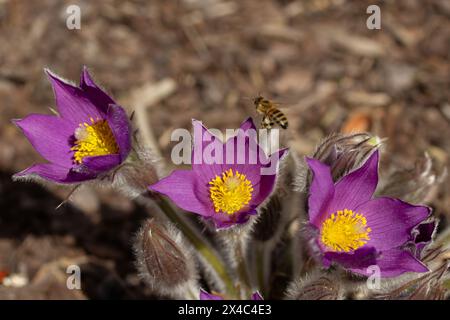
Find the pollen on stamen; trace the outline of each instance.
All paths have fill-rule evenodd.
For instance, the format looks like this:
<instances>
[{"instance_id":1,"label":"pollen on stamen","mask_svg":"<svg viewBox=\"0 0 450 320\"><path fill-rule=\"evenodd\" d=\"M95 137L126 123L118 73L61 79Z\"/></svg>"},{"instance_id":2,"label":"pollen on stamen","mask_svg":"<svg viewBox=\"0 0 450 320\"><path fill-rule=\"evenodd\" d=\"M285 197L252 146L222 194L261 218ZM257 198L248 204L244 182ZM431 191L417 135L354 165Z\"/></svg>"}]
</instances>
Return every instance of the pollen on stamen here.
<instances>
[{"instance_id":1,"label":"pollen on stamen","mask_svg":"<svg viewBox=\"0 0 450 320\"><path fill-rule=\"evenodd\" d=\"M323 244L332 250L338 252L348 252L353 251L365 245L370 238L369 235L371 231L371 228L366 226L367 222L366 218L361 214L353 212L352 210L344 209L330 215L330 217L323 222L321 230L321 239Z\"/></svg>"},{"instance_id":2,"label":"pollen on stamen","mask_svg":"<svg viewBox=\"0 0 450 320\"><path fill-rule=\"evenodd\" d=\"M237 169L234 173L232 168L226 171L220 176L218 175L209 182L210 188L210 197L214 205L215 212L223 212L229 215L231 215L237 212L246 206L250 201L252 197L253 187L251 182L247 179L245 175L238 172Z\"/></svg>"},{"instance_id":3,"label":"pollen on stamen","mask_svg":"<svg viewBox=\"0 0 450 320\"><path fill-rule=\"evenodd\" d=\"M77 140L83 140L87 138L88 134L87 130L86 129L86 125L84 124L85 126L80 125L75 131L74 135Z\"/></svg>"},{"instance_id":4,"label":"pollen on stamen","mask_svg":"<svg viewBox=\"0 0 450 320\"><path fill-rule=\"evenodd\" d=\"M78 128L75 129L74 136L76 140L71 150L75 151L73 156L74 158L74 163L81 164L84 158L90 156L99 156L103 155L116 154L119 152L119 148L116 142L115 138L107 121L100 119L96 120L90 117L91 125L85 122L80 124Z\"/></svg>"}]
</instances>

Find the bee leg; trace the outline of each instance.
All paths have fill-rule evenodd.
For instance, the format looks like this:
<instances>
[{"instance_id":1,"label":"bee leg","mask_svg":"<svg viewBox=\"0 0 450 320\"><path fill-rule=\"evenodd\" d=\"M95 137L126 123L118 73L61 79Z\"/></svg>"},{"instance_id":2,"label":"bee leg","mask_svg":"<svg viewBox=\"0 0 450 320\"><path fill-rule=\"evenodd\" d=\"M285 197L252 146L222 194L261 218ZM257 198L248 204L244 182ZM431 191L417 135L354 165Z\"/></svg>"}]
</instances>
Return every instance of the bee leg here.
<instances>
[{"instance_id":1,"label":"bee leg","mask_svg":"<svg viewBox=\"0 0 450 320\"><path fill-rule=\"evenodd\" d=\"M270 122L270 120L265 116L264 116L261 121L260 127L264 129L271 129Z\"/></svg>"}]
</instances>

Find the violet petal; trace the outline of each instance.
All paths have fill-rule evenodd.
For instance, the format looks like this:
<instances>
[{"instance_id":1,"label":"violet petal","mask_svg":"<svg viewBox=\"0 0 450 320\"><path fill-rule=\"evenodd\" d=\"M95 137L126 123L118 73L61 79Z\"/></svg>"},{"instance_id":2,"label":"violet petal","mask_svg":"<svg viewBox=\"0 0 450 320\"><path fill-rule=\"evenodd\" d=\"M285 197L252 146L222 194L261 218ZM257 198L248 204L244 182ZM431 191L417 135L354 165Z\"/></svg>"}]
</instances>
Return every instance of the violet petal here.
<instances>
[{"instance_id":1,"label":"violet petal","mask_svg":"<svg viewBox=\"0 0 450 320\"><path fill-rule=\"evenodd\" d=\"M124 109L120 106L111 104L109 107L107 115L107 120L113 134L116 140L116 142L119 148L120 160L121 162L125 160L129 153L131 149L131 133L130 123L127 115Z\"/></svg>"},{"instance_id":2,"label":"violet petal","mask_svg":"<svg viewBox=\"0 0 450 320\"><path fill-rule=\"evenodd\" d=\"M331 214L340 210L348 209L353 210L360 204L370 200L378 184L378 169L379 155L378 150L372 154L360 168L342 177L339 182L336 183L334 196L328 209L328 214Z\"/></svg>"},{"instance_id":3,"label":"violet petal","mask_svg":"<svg viewBox=\"0 0 450 320\"><path fill-rule=\"evenodd\" d=\"M241 130L248 131L246 130L252 129L256 131L256 127L252 118L250 117L249 116L246 120L241 123L240 128Z\"/></svg>"},{"instance_id":4,"label":"violet petal","mask_svg":"<svg viewBox=\"0 0 450 320\"><path fill-rule=\"evenodd\" d=\"M106 114L110 104L115 104L114 100L103 90L96 85L89 73L87 67L84 66L81 76L80 83L80 87L91 102L104 113Z\"/></svg>"},{"instance_id":5,"label":"violet petal","mask_svg":"<svg viewBox=\"0 0 450 320\"><path fill-rule=\"evenodd\" d=\"M174 170L170 175L162 179L148 188L152 191L158 192L167 196L179 207L187 211L190 211L204 216L208 216L212 214L211 209L197 199L194 186L195 180L193 172L189 170Z\"/></svg>"},{"instance_id":6,"label":"violet petal","mask_svg":"<svg viewBox=\"0 0 450 320\"><path fill-rule=\"evenodd\" d=\"M24 134L33 146L45 159L58 165L68 167L72 166L73 162L72 156L73 152L71 149L70 140L74 132L74 128L72 124L63 119L56 116L35 114L32 114L21 120L15 120L14 123L22 130Z\"/></svg>"},{"instance_id":7,"label":"violet petal","mask_svg":"<svg viewBox=\"0 0 450 320\"><path fill-rule=\"evenodd\" d=\"M319 228L321 227L321 222L325 219L328 212L326 211L334 195L335 190L331 174L330 167L315 159L310 158L306 158L306 161L313 173L313 176L308 199L309 215L309 221L314 225Z\"/></svg>"},{"instance_id":8,"label":"violet petal","mask_svg":"<svg viewBox=\"0 0 450 320\"><path fill-rule=\"evenodd\" d=\"M93 156L83 157L83 164L90 170L98 173L108 171L117 166L121 163L120 155L116 154L109 154L111 155Z\"/></svg>"},{"instance_id":9,"label":"violet petal","mask_svg":"<svg viewBox=\"0 0 450 320\"><path fill-rule=\"evenodd\" d=\"M274 188L276 180L276 175L263 175L260 179L258 186L254 186L254 191L252 195L252 198L249 204L255 206L255 207L260 205L272 192Z\"/></svg>"},{"instance_id":10,"label":"violet petal","mask_svg":"<svg viewBox=\"0 0 450 320\"><path fill-rule=\"evenodd\" d=\"M260 300L264 300L261 294L257 291L253 293L251 297L251 300L259 301Z\"/></svg>"},{"instance_id":11,"label":"violet petal","mask_svg":"<svg viewBox=\"0 0 450 320\"><path fill-rule=\"evenodd\" d=\"M228 228L232 226L246 223L249 219L251 215L257 214L257 211L253 208L249 208L244 210L243 210L232 215L227 214L222 212L217 212L210 216L211 219L214 223L217 229L223 229Z\"/></svg>"},{"instance_id":12,"label":"violet petal","mask_svg":"<svg viewBox=\"0 0 450 320\"><path fill-rule=\"evenodd\" d=\"M82 90L60 78L47 69L46 72L52 85L55 96L57 106L61 117L69 121L77 126L85 122L89 122L90 118L99 119L103 119L106 115L104 111L96 106Z\"/></svg>"},{"instance_id":13,"label":"violet petal","mask_svg":"<svg viewBox=\"0 0 450 320\"><path fill-rule=\"evenodd\" d=\"M202 289L200 289L200 300L224 300L222 296L209 293Z\"/></svg>"},{"instance_id":14,"label":"violet petal","mask_svg":"<svg viewBox=\"0 0 450 320\"><path fill-rule=\"evenodd\" d=\"M342 252L326 252L324 255L325 264L328 265L332 262L338 263L346 269L349 269L356 273L362 274L366 274L368 267L376 264L377 260L377 252L375 248L371 247L363 247L352 252L348 253Z\"/></svg>"},{"instance_id":15,"label":"violet petal","mask_svg":"<svg viewBox=\"0 0 450 320\"><path fill-rule=\"evenodd\" d=\"M15 174L14 177L18 178L36 175L46 180L57 182L57 183L68 184L94 179L95 175L87 173L76 172L70 168L60 166L56 164L46 163L44 164L37 164L30 167L20 172Z\"/></svg>"},{"instance_id":16,"label":"violet petal","mask_svg":"<svg viewBox=\"0 0 450 320\"><path fill-rule=\"evenodd\" d=\"M429 270L425 265L414 257L409 251L403 250L399 248L388 250L381 253L377 260L376 264L380 269L381 273L381 277L385 278L394 277L398 276L406 272L415 272L419 273L428 272Z\"/></svg>"},{"instance_id":17,"label":"violet petal","mask_svg":"<svg viewBox=\"0 0 450 320\"><path fill-rule=\"evenodd\" d=\"M429 207L412 205L397 199L384 197L371 200L357 207L356 212L362 214L367 220L367 227L371 227L371 231L369 235L370 239L366 245L375 247L379 250L384 250L400 246L407 242L410 237L411 232L413 228L430 215L430 211Z\"/></svg>"},{"instance_id":18,"label":"violet petal","mask_svg":"<svg viewBox=\"0 0 450 320\"><path fill-rule=\"evenodd\" d=\"M434 233L435 233L438 224L436 218L431 221L422 223L415 227L411 234L410 242L414 245L414 253L416 258L420 259L423 251L428 245L432 243Z\"/></svg>"}]
</instances>

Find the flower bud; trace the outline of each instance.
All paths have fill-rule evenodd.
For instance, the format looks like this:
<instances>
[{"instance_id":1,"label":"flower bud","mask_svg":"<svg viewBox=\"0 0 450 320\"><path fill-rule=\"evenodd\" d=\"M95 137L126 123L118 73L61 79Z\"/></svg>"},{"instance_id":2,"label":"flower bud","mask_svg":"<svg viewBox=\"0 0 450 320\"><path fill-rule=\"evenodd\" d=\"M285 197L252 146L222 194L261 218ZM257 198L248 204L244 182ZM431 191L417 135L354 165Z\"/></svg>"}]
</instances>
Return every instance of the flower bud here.
<instances>
[{"instance_id":1,"label":"flower bud","mask_svg":"<svg viewBox=\"0 0 450 320\"><path fill-rule=\"evenodd\" d=\"M364 161L375 149L379 148L382 141L378 137L370 135L366 133L358 133L349 135L337 134L331 135L320 142L311 157L318 160L331 168L333 180L336 181L347 173L360 166ZM294 185L296 191L301 192L308 191L312 176L310 171L304 160L297 160L297 170Z\"/></svg>"},{"instance_id":2,"label":"flower bud","mask_svg":"<svg viewBox=\"0 0 450 320\"><path fill-rule=\"evenodd\" d=\"M287 298L293 300L339 300L343 298L343 290L341 285L338 280L330 275L326 275L320 272L316 272L312 274L301 279L297 281L292 282L288 289L287 294Z\"/></svg>"},{"instance_id":3,"label":"flower bud","mask_svg":"<svg viewBox=\"0 0 450 320\"><path fill-rule=\"evenodd\" d=\"M185 298L188 291L195 287L197 277L194 259L189 249L183 241L181 233L176 229L169 225L164 225L157 223L153 218L145 222L137 235L134 247L136 256L136 263L140 275L146 282L156 293Z\"/></svg>"},{"instance_id":4,"label":"flower bud","mask_svg":"<svg viewBox=\"0 0 450 320\"><path fill-rule=\"evenodd\" d=\"M395 171L388 177L386 182L380 192L380 194L387 195L392 197L399 198L405 201L415 203L429 202L436 195L438 186L446 176L446 170L442 170L440 172L435 168L429 155L426 152L424 156L417 161L412 169L403 169Z\"/></svg>"},{"instance_id":5,"label":"flower bud","mask_svg":"<svg viewBox=\"0 0 450 320\"><path fill-rule=\"evenodd\" d=\"M333 179L335 182L341 177L357 167L371 154L373 150L377 149L382 141L378 138L365 133L358 133L349 135L334 134L323 140L318 146L312 157L331 167Z\"/></svg>"}]
</instances>

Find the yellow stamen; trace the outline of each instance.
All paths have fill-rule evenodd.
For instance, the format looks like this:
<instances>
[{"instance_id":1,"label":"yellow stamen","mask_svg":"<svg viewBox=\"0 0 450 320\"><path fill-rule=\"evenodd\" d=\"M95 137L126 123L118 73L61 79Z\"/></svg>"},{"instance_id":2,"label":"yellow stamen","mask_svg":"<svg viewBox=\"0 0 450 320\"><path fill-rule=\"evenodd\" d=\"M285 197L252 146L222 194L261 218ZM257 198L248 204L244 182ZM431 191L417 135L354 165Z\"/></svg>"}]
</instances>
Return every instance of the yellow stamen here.
<instances>
[{"instance_id":1,"label":"yellow stamen","mask_svg":"<svg viewBox=\"0 0 450 320\"><path fill-rule=\"evenodd\" d=\"M245 175L238 172L237 169L234 174L232 168L222 173L222 177L218 175L209 182L210 188L210 196L216 212L220 211L230 215L234 214L248 204L252 197L253 187L251 182L247 179Z\"/></svg>"},{"instance_id":2,"label":"yellow stamen","mask_svg":"<svg viewBox=\"0 0 450 320\"><path fill-rule=\"evenodd\" d=\"M323 222L321 230L321 237L322 243L332 250L338 252L349 252L360 248L370 240L369 234L372 228L366 227L367 221L365 217L361 214L355 213L351 210L344 209L333 214Z\"/></svg>"},{"instance_id":3,"label":"yellow stamen","mask_svg":"<svg viewBox=\"0 0 450 320\"><path fill-rule=\"evenodd\" d=\"M96 121L92 118L90 118L91 124L83 123L76 129L74 134L76 139L75 145L70 149L74 151L74 162L80 164L84 157L93 156L99 156L103 155L116 154L119 152L119 148L116 142L115 138L107 121L105 120L98 120Z\"/></svg>"}]
</instances>

